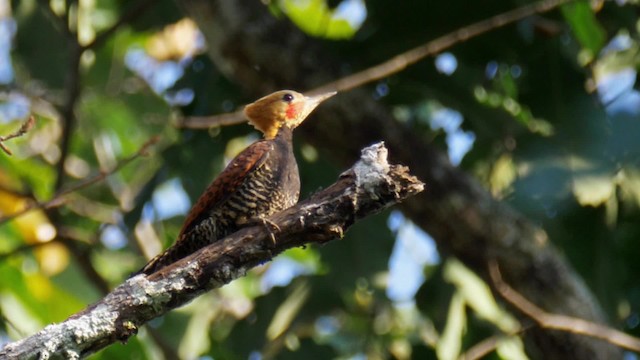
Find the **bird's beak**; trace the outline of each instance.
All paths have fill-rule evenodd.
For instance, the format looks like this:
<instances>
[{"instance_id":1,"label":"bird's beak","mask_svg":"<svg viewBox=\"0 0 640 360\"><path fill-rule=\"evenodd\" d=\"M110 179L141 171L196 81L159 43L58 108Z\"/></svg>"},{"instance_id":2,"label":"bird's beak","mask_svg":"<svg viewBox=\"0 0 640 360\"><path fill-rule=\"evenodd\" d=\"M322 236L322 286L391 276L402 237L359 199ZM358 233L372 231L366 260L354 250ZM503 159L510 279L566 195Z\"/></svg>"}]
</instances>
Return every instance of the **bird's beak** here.
<instances>
[{"instance_id":1,"label":"bird's beak","mask_svg":"<svg viewBox=\"0 0 640 360\"><path fill-rule=\"evenodd\" d=\"M305 104L302 115L299 119L305 119L320 103L333 96L338 93L335 91L329 92L313 96L305 96Z\"/></svg>"},{"instance_id":2,"label":"bird's beak","mask_svg":"<svg viewBox=\"0 0 640 360\"><path fill-rule=\"evenodd\" d=\"M315 103L316 105L329 98L337 94L337 91L332 91L330 92L324 93L319 95L311 96L306 97L307 101L312 102L310 103Z\"/></svg>"}]
</instances>

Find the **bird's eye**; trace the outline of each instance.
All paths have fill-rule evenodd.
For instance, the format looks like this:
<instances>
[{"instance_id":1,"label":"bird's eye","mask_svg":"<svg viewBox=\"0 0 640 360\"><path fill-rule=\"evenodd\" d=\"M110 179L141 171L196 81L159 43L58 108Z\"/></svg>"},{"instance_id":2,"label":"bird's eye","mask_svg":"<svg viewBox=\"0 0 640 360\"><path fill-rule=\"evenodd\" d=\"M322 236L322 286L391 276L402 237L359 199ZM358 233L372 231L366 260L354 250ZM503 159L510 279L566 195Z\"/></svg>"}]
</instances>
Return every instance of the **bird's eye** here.
<instances>
[{"instance_id":1,"label":"bird's eye","mask_svg":"<svg viewBox=\"0 0 640 360\"><path fill-rule=\"evenodd\" d=\"M283 95L282 100L288 103L290 103L294 98L292 94L288 93L287 93Z\"/></svg>"}]
</instances>

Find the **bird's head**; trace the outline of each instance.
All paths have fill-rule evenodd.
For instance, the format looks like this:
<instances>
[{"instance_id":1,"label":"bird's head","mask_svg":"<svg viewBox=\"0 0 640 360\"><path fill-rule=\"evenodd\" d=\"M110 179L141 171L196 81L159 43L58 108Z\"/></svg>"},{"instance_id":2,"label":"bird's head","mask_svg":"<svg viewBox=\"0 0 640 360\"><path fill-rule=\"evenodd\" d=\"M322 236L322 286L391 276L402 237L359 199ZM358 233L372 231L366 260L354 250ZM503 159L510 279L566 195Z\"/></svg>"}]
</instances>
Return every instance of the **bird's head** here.
<instances>
[{"instance_id":1,"label":"bird's head","mask_svg":"<svg viewBox=\"0 0 640 360\"><path fill-rule=\"evenodd\" d=\"M303 122L308 115L323 101L336 94L336 92L330 92L314 96L306 96L300 93L289 90L281 90L261 98L245 107L244 111L244 115L253 126L264 134L267 139L274 138L282 126L286 126L293 129Z\"/></svg>"}]
</instances>

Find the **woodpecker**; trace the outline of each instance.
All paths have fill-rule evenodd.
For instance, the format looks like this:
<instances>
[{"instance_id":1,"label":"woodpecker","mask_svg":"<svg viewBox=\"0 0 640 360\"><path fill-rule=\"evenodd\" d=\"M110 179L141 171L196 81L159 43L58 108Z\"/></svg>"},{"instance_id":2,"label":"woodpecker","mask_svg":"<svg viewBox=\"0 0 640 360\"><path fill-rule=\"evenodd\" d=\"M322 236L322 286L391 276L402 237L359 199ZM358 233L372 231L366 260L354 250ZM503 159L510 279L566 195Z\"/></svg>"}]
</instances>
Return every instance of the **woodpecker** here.
<instances>
[{"instance_id":1,"label":"woodpecker","mask_svg":"<svg viewBox=\"0 0 640 360\"><path fill-rule=\"evenodd\" d=\"M138 273L151 274L213 242L223 238L255 220L261 220L274 213L297 204L300 190L300 181L297 163L293 153L292 132L320 103L337 93L330 92L314 96L307 96L291 90L281 90L266 96L244 107L244 114L250 124L263 133L263 138L253 143L236 156L210 185L200 197L188 214L175 244L154 258Z\"/></svg>"}]
</instances>

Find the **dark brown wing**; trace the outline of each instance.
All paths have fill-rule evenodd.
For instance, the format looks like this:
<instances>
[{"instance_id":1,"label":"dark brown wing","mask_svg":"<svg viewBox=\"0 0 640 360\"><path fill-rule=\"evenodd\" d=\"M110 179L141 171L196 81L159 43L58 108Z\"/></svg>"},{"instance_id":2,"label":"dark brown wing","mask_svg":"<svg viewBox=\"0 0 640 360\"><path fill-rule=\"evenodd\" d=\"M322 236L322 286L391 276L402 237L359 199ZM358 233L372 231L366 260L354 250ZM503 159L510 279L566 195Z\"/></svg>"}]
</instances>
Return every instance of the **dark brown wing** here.
<instances>
[{"instance_id":1,"label":"dark brown wing","mask_svg":"<svg viewBox=\"0 0 640 360\"><path fill-rule=\"evenodd\" d=\"M196 226L208 217L211 209L221 205L225 200L239 189L249 173L257 169L265 163L273 146L272 141L262 140L252 144L235 157L212 183L208 187L189 212L175 244L170 247L147 263L138 273L150 274L188 255L207 243L191 243L192 239L188 239L186 235Z\"/></svg>"},{"instance_id":2,"label":"dark brown wing","mask_svg":"<svg viewBox=\"0 0 640 360\"><path fill-rule=\"evenodd\" d=\"M248 147L235 157L219 175L208 187L192 208L186 218L178 238L179 240L186 233L208 216L208 210L213 208L223 201L229 196L237 191L249 173L260 167L266 160L273 147L272 141L262 140L254 143Z\"/></svg>"}]
</instances>

